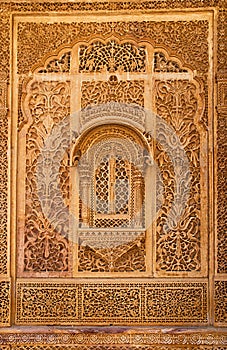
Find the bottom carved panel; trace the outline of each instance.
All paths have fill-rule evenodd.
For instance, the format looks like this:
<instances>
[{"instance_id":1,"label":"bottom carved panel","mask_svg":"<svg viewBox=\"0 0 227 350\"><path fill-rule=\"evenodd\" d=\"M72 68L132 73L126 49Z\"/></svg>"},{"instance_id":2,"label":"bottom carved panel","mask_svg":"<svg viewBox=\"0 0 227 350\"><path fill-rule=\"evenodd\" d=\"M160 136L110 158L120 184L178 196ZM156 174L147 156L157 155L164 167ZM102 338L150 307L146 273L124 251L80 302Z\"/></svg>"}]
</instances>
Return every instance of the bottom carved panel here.
<instances>
[{"instance_id":1,"label":"bottom carved panel","mask_svg":"<svg viewBox=\"0 0 227 350\"><path fill-rule=\"evenodd\" d=\"M11 297L10 292L10 282L11 281L3 279L5 280L0 279L0 326L6 326L10 325L10 299Z\"/></svg>"},{"instance_id":2,"label":"bottom carved panel","mask_svg":"<svg viewBox=\"0 0 227 350\"><path fill-rule=\"evenodd\" d=\"M215 323L220 326L227 326L227 280L223 280L221 281L215 281L215 295L214 299L215 303Z\"/></svg>"},{"instance_id":3,"label":"bottom carved panel","mask_svg":"<svg viewBox=\"0 0 227 350\"><path fill-rule=\"evenodd\" d=\"M30 325L56 324L73 325L162 325L206 324L208 322L207 315L207 282L183 283L164 282L146 283L127 283L123 282L119 283L81 283L39 282L24 282L19 281L17 285L17 315L16 320L17 324Z\"/></svg>"}]
</instances>

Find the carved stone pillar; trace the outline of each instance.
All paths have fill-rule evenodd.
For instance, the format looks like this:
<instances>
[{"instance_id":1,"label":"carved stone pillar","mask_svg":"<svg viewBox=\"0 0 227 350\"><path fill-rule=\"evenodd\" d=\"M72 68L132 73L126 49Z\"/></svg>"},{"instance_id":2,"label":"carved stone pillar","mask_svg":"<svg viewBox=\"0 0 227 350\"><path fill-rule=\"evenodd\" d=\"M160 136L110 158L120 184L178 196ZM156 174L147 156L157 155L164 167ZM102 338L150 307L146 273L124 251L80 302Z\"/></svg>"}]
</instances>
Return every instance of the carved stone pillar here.
<instances>
[{"instance_id":1,"label":"carved stone pillar","mask_svg":"<svg viewBox=\"0 0 227 350\"><path fill-rule=\"evenodd\" d=\"M80 219L81 223L81 227L89 227L91 223L90 222L90 205L91 191L90 170L88 165L80 165L79 168L80 183L79 188L80 195L81 209L81 217Z\"/></svg>"}]
</instances>

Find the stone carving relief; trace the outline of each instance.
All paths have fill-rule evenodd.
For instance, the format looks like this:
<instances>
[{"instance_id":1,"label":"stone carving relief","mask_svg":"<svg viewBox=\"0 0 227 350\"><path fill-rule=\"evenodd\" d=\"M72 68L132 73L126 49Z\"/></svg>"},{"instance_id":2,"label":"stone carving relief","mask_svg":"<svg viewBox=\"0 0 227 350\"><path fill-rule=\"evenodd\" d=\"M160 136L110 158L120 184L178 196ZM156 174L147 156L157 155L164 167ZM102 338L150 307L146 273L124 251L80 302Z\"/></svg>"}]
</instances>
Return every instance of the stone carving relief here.
<instances>
[{"instance_id":1,"label":"stone carving relief","mask_svg":"<svg viewBox=\"0 0 227 350\"><path fill-rule=\"evenodd\" d=\"M67 53L62 54L59 59L54 59L49 61L43 69L40 69L39 68L38 73L66 73L70 72L70 68L71 52L65 52Z\"/></svg>"},{"instance_id":2,"label":"stone carving relief","mask_svg":"<svg viewBox=\"0 0 227 350\"><path fill-rule=\"evenodd\" d=\"M82 97L81 104L81 108L114 101L114 102L130 104L136 104L140 106L144 106L144 84L143 80L131 81L119 81L115 75L112 75L107 82L103 81L87 82L83 82L81 90Z\"/></svg>"},{"instance_id":3,"label":"stone carving relief","mask_svg":"<svg viewBox=\"0 0 227 350\"><path fill-rule=\"evenodd\" d=\"M207 298L203 299L204 293L204 285L202 284L190 285L189 283L186 287L182 285L178 286L174 284L170 284L168 289L168 284L164 290L160 284L160 288L157 284L157 288L145 288L145 298L146 302L145 306L147 319L151 322L158 323L163 323L163 319L165 319L165 323L173 322L178 323L177 319L179 314L180 314L185 323L191 322L194 318L195 322L207 322L206 310L207 308ZM201 300L203 300L204 304L201 304ZM174 302L178 299L178 303ZM194 306L196 308L195 312Z\"/></svg>"},{"instance_id":4,"label":"stone carving relief","mask_svg":"<svg viewBox=\"0 0 227 350\"><path fill-rule=\"evenodd\" d=\"M155 52L154 55L154 72L173 72L178 73L188 72L188 70L184 69L181 68L179 64L175 61L171 60L169 60L165 57L164 53L160 52Z\"/></svg>"},{"instance_id":5,"label":"stone carving relief","mask_svg":"<svg viewBox=\"0 0 227 350\"><path fill-rule=\"evenodd\" d=\"M84 349L89 349L92 347L101 347L101 349L109 349L109 347L137 349L150 349L161 350L172 349L209 350L207 349L218 350L226 349L226 339L224 332L212 331L204 333L196 331L192 333L184 332L178 330L178 333L173 334L171 330L169 332L153 331L142 332L136 331L135 332L111 333L112 334L101 332L94 333L74 332L66 332L62 330L61 334L59 333L29 333L24 332L24 334L8 332L0 335L0 344L11 344L9 345L1 345L1 347L20 347L36 349L50 347L54 349L61 347L61 349L73 347L76 348L84 347Z\"/></svg>"},{"instance_id":6,"label":"stone carving relief","mask_svg":"<svg viewBox=\"0 0 227 350\"><path fill-rule=\"evenodd\" d=\"M138 235L138 233L124 231L124 233L115 231L106 233L95 231L94 235L86 231L80 232L78 259L78 271L80 272L84 271L97 272L130 272L137 271L141 272L146 271L145 260L145 235L143 234ZM124 234L123 241L122 240L122 234Z\"/></svg>"},{"instance_id":7,"label":"stone carving relief","mask_svg":"<svg viewBox=\"0 0 227 350\"><path fill-rule=\"evenodd\" d=\"M111 37L117 34L117 39L114 45L121 45L121 38L128 37L127 42L133 42L132 38L142 42L137 48L144 46L144 32L157 50L157 54L162 53L156 59L156 73L185 73L191 69L204 77L200 78L205 81L208 68L208 45L207 41L208 29L208 24L206 20L197 21L193 20L187 21L152 22L148 21L138 22L86 23L37 23L33 22L19 23L18 40L18 73L25 74L31 70L41 73L69 73L69 67L70 59L65 48L64 55L56 55L60 47L66 46L71 47L75 41L79 42L82 38L84 46L88 45L87 40L91 40L92 36L96 38L93 42L100 42L104 47L107 42L102 41L99 37ZM187 2L183 1L173 5L170 0L158 3L153 1L141 2L118 2L84 3L80 2L72 3L23 3L16 2L1 4L1 28L0 53L2 57L0 71L9 73L10 37L10 12L27 14L34 13L50 13L54 10L55 16L58 11L62 13L77 11L83 13L99 10L104 11L130 11L134 10L145 11L154 8L173 8L175 5L178 9L191 6L193 8L223 5L223 1L203 1L195 0ZM43 271L62 271L62 266L57 265L59 249L52 246L56 236L42 216L37 221L37 213L40 209L36 196L29 187L36 188L32 178L36 165L35 158L39 155L38 146L32 154L33 143L28 144L28 155L26 168L31 176L26 181L28 197L26 199L26 209L32 216L32 221L26 221L31 229L32 237L26 231L26 261L32 274L38 267L35 260L45 261ZM185 209L189 212L194 205L194 221L190 227L189 231L181 227L181 232L187 233L184 237L168 236L169 231L165 237L170 246L174 247L174 253L171 260L165 268L173 272L178 268L187 273L186 264L186 257L189 251L190 267L191 271L199 271L201 267L201 252L199 232L201 228L201 202L196 199L201 190L199 186L201 160L199 152L201 147L196 142L193 147L186 146L191 163L190 167L191 179L194 188L190 194L194 201ZM181 338L176 335L159 335L143 335L125 334L128 343L114 343L114 335L110 335L112 344L103 344L100 335L96 339L96 344L76 343L76 348L97 349L103 349L128 348L128 344L133 348L172 349L205 349L220 350L226 348L226 343L223 337L217 337L213 334L209 336L206 331L202 337L200 333L190 338L190 334L184 334ZM224 128L225 114L223 105L220 113L218 115L218 126L217 130L218 150L218 206L217 266L217 273L222 274L226 272L225 253L225 212L223 201L225 190L223 176ZM190 316L191 324L206 322L206 305L202 311L202 302L198 302L202 295L197 283L192 287L196 290L190 294L190 288L184 289L181 285L179 289L169 292L169 286L165 285L161 293L158 286L157 291L148 293L152 303L157 300L157 296L163 298L181 295L185 303L180 310L178 315L178 306L171 304L173 316L185 323L186 315L183 311L184 306ZM3 203L3 218L1 222L1 230L0 270L3 276L8 273L6 230L7 192L7 124L6 111L1 111L2 120L0 124L3 148L1 165L3 181L1 181L2 187L1 203ZM49 335L39 334L26 335L30 344L26 344L22 338L23 334L8 334L6 336L7 345L2 345L0 336L0 347L4 349L54 349L75 348L72 342L66 344L63 335L49 334L53 338L48 339ZM20 124L19 132L28 126L29 136L34 135L38 143L43 144L48 131L57 124L62 117L57 118L53 121L53 114L49 113L49 117L42 119L42 115L30 106L28 118ZM34 300L34 311L28 311L32 303L25 308L29 319L23 320L22 311L18 319L21 324L30 324L30 316L39 310L39 300L41 306L44 296L48 301L52 313L56 312L54 299L58 299L61 306L61 295L67 299L76 297L73 291L67 288L62 292L57 284L51 283L51 287L42 285L43 294L37 289L39 299ZM161 144L156 143L156 159L160 166L164 158L168 168L162 165L162 172L165 193L170 195L176 186L174 179L174 169L171 165L171 161ZM226 295L225 283L216 280L215 315L216 324L221 325L227 324L223 312L223 305ZM225 66L225 56L223 47L224 37L224 25L226 21L226 14L224 10L219 10L218 37L218 69L223 70ZM62 193L68 206L70 202L68 191L70 185L68 175L70 171L68 153L61 163L60 176L59 181ZM103 68L109 72L114 71L118 73L127 68L119 63L115 64L108 58L98 70ZM195 107L194 98L198 100L197 92L193 91L193 82L187 85L192 97L183 103L183 110L187 109L186 104L194 114ZM144 256L145 242L145 236L135 237L135 244L132 248L132 258L136 257L134 250ZM133 102L143 106L142 91L137 85L138 89L133 92ZM162 270L165 253L160 239L160 259L156 256L160 271ZM82 248L92 244L92 238L81 234L80 240ZM158 105L162 111L162 99L166 105L168 98L160 93ZM4 318L8 322L10 305L9 298L6 304ZM163 205L168 211L174 199L168 197ZM192 306L199 304L196 316L190 314L191 309L190 302ZM87 66L85 74L90 73L98 67L93 64ZM63 250L69 252L69 245L67 239L63 237ZM195 139L199 136L198 129L192 129L189 134ZM41 236L37 238L36 232L45 223ZM40 324L44 324L49 321L44 317L40 314ZM184 130L179 127L179 134L184 141ZM161 308L155 317L160 318L162 324ZM127 269L133 263L123 261ZM92 299L100 308L101 302L95 300L96 296ZM84 310L86 317L90 314L87 306ZM58 345L51 344L51 339L58 340ZM152 320L153 315L149 304L149 316ZM206 106L208 103L209 94L206 90ZM22 104L26 97L21 93ZM92 297L96 286L94 284L91 293ZM181 62L176 66L174 57L178 57L177 63ZM147 62L136 67L146 67ZM46 59L51 53L55 53L50 59ZM0 108L5 98L4 96L0 101ZM174 108L170 107L170 113L172 116ZM36 296L36 293L29 292L32 297ZM118 78L118 85L124 80ZM63 107L69 110L69 103ZM85 124L81 115L81 125ZM166 95L171 96L172 92L168 91ZM162 112L166 119L168 113ZM170 55L162 56L165 51ZM42 130L42 135L38 134L38 130ZM48 238L51 233L51 238L47 244ZM0 307L0 315L4 314ZM129 79L128 86L133 82ZM189 124L187 121L186 126L189 130ZM31 201L37 204L31 206ZM34 222L39 225L34 228ZM180 259L180 253L185 259ZM29 282L24 282L27 288ZM171 319L170 324L176 324ZM49 250L51 257L47 257ZM65 317L62 310L61 317ZM104 82L100 80L102 87ZM116 313L114 307L112 313ZM188 233L191 229L193 234ZM122 260L117 267L121 266ZM144 319L148 316L143 314ZM104 315L106 311L101 310ZM47 342L41 344L42 340ZM95 58L97 53L93 53ZM25 114L21 111L21 116ZM105 257L106 261L109 253ZM7 290L9 285L5 285ZM16 343L20 340L20 345ZM224 96L222 87L222 96ZM138 116L134 116L139 120Z\"/></svg>"},{"instance_id":8,"label":"stone carving relief","mask_svg":"<svg viewBox=\"0 0 227 350\"><path fill-rule=\"evenodd\" d=\"M226 298L227 292L227 281L225 280L221 281L215 281L215 294L214 298L215 306L215 323L218 325L226 325L227 323L227 316L226 312L227 302Z\"/></svg>"},{"instance_id":9,"label":"stone carving relief","mask_svg":"<svg viewBox=\"0 0 227 350\"><path fill-rule=\"evenodd\" d=\"M145 60L146 54L145 47L136 47L128 42L119 45L116 41L112 40L105 44L98 41L86 46L86 45L80 46L79 55L79 72L104 72L106 71L111 73L116 72L145 72L146 68L146 64Z\"/></svg>"},{"instance_id":10,"label":"stone carving relief","mask_svg":"<svg viewBox=\"0 0 227 350\"><path fill-rule=\"evenodd\" d=\"M77 148L83 151L78 166L80 181L80 227L79 232L78 271L102 272L145 271L145 246L144 219L144 186L143 163L143 150L140 140L128 128L117 126L105 125L105 127L100 127L89 135L86 140ZM92 227L91 232L86 227Z\"/></svg>"},{"instance_id":11,"label":"stone carving relief","mask_svg":"<svg viewBox=\"0 0 227 350\"><path fill-rule=\"evenodd\" d=\"M96 108L87 108L81 111L80 116L80 132L82 132L98 122L98 125L106 122L111 119L113 123L119 123L123 122L127 125L129 123L137 129L143 132L145 129L145 116L146 114L143 108L139 108L139 103L143 103L142 99L138 100L133 94L133 101L138 102L138 105L133 103L133 105L127 104L117 103L112 101L108 102L109 97L106 94L107 102L103 106L102 104L92 105ZM81 104L84 104L83 95Z\"/></svg>"},{"instance_id":12,"label":"stone carving relief","mask_svg":"<svg viewBox=\"0 0 227 350\"><path fill-rule=\"evenodd\" d=\"M11 299L10 290L10 283L11 282L0 279L0 298L1 302L0 313L0 327L8 326L10 323L10 303L11 305L10 297Z\"/></svg>"},{"instance_id":13,"label":"stone carving relief","mask_svg":"<svg viewBox=\"0 0 227 350\"><path fill-rule=\"evenodd\" d=\"M173 81L156 81L156 103L157 113L171 126L183 145L190 162L189 169L182 169L182 154L176 154L176 159L180 173L173 173L173 165L170 164L170 159L164 150L157 143L156 157L162 176L164 184L165 198L157 219L156 255L157 267L158 270L174 271L198 271L201 267L200 236L200 198L201 194L200 181L200 138L198 130L194 123L198 104L195 85L185 80L177 80ZM180 221L175 222L176 213L182 205L182 198L186 197L187 185L185 182L179 184L179 190L181 194L181 202L175 203L174 198L176 191L176 178L182 178L182 172L188 172L188 181L190 181L190 199L185 208ZM156 125L159 139L164 138L167 134L161 122ZM165 149L169 149L167 145L176 142L174 138L166 141L166 145ZM175 204L170 218L168 220L168 213L174 201Z\"/></svg>"},{"instance_id":14,"label":"stone carving relief","mask_svg":"<svg viewBox=\"0 0 227 350\"><path fill-rule=\"evenodd\" d=\"M115 22L97 23L93 22L87 23L31 23L24 23L20 22L18 26L18 73L27 73L34 65L38 65L44 56L59 48L59 43L68 45L72 44L77 40L89 40L93 36L102 36L107 37L113 35L121 38L128 37L140 40L148 38L154 45L166 47L171 50L170 54L178 56L180 52L180 59L192 68L201 73L206 73L208 65L208 45L207 41L208 31L208 22L205 20L197 21L184 21L172 22L174 21L158 22L147 21L139 22ZM141 67L145 70L145 63L143 62ZM142 58L144 54L144 49L142 49ZM48 32L48 36L44 35Z\"/></svg>"},{"instance_id":15,"label":"stone carving relief","mask_svg":"<svg viewBox=\"0 0 227 350\"><path fill-rule=\"evenodd\" d=\"M40 324L52 323L53 324L64 323L68 323L69 319L72 320L77 319L78 315L78 290L76 289L74 284L40 283L42 284L34 284L29 288L24 288L19 285L18 294L21 298L21 303L18 307L18 321L20 324L20 317L22 316L25 322L32 317L32 313ZM32 312L31 309L31 305L32 307Z\"/></svg>"},{"instance_id":16,"label":"stone carving relief","mask_svg":"<svg viewBox=\"0 0 227 350\"><path fill-rule=\"evenodd\" d=\"M165 324L184 324L207 323L207 287L206 283L124 283L82 283L47 283L37 282L28 284L20 282L17 287L17 324L45 324L51 321L54 324L78 324L83 325L96 323L96 325L114 323L119 325L130 324L142 324L146 325ZM157 298L161 298L163 305L159 304ZM69 298L75 307L71 308ZM166 307L167 301L169 297L171 301ZM62 304L64 296L66 307ZM167 308L169 316L166 318Z\"/></svg>"},{"instance_id":17,"label":"stone carving relief","mask_svg":"<svg viewBox=\"0 0 227 350\"><path fill-rule=\"evenodd\" d=\"M40 150L43 146L46 138L52 128L69 114L69 98L70 94L68 82L42 81L35 81L30 86L26 102L29 109L29 113L30 125L27 132L26 139L26 204L24 241L23 245L24 249L24 257L18 258L24 261L24 265L20 268L25 272L36 272L57 271L61 272L68 271L68 253L68 242L67 238L56 232L47 218L43 214L38 193L39 189L36 182L36 171L38 164ZM42 174L44 180L52 176L50 167L47 173ZM47 200L50 200L49 194L50 188L45 191L47 191ZM55 156L55 148L49 151ZM67 227L67 221L63 224Z\"/></svg>"},{"instance_id":18,"label":"stone carving relief","mask_svg":"<svg viewBox=\"0 0 227 350\"><path fill-rule=\"evenodd\" d=\"M226 148L227 126L226 120L227 116L227 74L225 71L217 76L218 86L217 85L218 94L217 117L217 126L218 130L217 143L218 148L217 159L217 189L218 193L217 204L217 262L217 274L227 274L227 233L226 228L227 224L226 215L226 197L227 193L226 176L227 172L226 159Z\"/></svg>"},{"instance_id":19,"label":"stone carving relief","mask_svg":"<svg viewBox=\"0 0 227 350\"><path fill-rule=\"evenodd\" d=\"M0 126L1 130L0 137L0 182L1 186L0 197L1 206L0 223L0 276L7 275L8 271L8 263L7 230L7 218L8 202L7 198L8 188L7 178L8 172L8 158L7 154L8 144L8 129L7 106L7 83L5 74L0 74Z\"/></svg>"},{"instance_id":20,"label":"stone carving relief","mask_svg":"<svg viewBox=\"0 0 227 350\"><path fill-rule=\"evenodd\" d=\"M12 349L13 350L61 350L73 350L75 349L75 345L30 345L18 345L14 346L13 344ZM118 350L120 346L108 345L76 345L77 349L82 350ZM190 350L226 350L226 348L224 347L218 347L213 348L209 346L191 346L187 345L185 346L175 346L174 349L179 350L177 349ZM152 345L152 350L167 350L172 349L172 347L168 345L162 346L158 346ZM151 346L145 346L141 347L130 345L130 350L137 349L147 350L151 350ZM129 345L121 345L121 350L127 350L129 349ZM4 350L7 349L11 349L8 347L3 347Z\"/></svg>"}]
</instances>

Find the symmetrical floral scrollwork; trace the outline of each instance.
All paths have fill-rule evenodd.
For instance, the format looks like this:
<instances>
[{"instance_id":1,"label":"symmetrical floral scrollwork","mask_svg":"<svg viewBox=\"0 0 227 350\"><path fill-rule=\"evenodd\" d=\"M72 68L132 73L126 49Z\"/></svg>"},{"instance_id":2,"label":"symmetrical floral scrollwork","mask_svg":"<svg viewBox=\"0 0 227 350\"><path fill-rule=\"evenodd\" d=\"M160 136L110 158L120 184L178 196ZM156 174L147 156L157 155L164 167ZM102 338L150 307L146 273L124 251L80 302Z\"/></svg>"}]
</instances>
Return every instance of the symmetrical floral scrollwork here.
<instances>
[{"instance_id":1,"label":"symmetrical floral scrollwork","mask_svg":"<svg viewBox=\"0 0 227 350\"><path fill-rule=\"evenodd\" d=\"M226 311L227 305L227 281L225 280L221 281L215 281L215 294L214 298L215 306L215 323L224 326L227 324L227 315Z\"/></svg>"},{"instance_id":2,"label":"symmetrical floral scrollwork","mask_svg":"<svg viewBox=\"0 0 227 350\"><path fill-rule=\"evenodd\" d=\"M111 125L106 125L94 129L77 148L82 155L78 165L80 194L80 228L78 234L79 239L78 260L78 271L101 272L121 272L146 271L145 258L144 213L144 190L143 165L143 154L144 148L140 146L144 143L136 134L123 126ZM88 226L92 231L86 230Z\"/></svg>"},{"instance_id":3,"label":"symmetrical floral scrollwork","mask_svg":"<svg viewBox=\"0 0 227 350\"><path fill-rule=\"evenodd\" d=\"M163 180L165 194L164 196L165 200L157 219L157 232L156 261L158 270L173 271L187 271L200 270L201 266L200 239L200 172L200 146L199 135L194 122L195 115L198 104L195 85L185 80L179 80L175 81L156 81L156 103L157 113L171 126L183 145L190 162L190 169L182 169L182 155L179 153L175 160L179 166L175 166L175 174L173 172L168 154L167 155L157 143L156 157L161 173ZM190 199L180 219L176 221L175 217L182 205L182 202L175 202L174 211L168 220L168 214L172 205L176 191L176 186L175 179L182 179L182 172L187 173L191 183L190 190ZM169 144L176 142L174 138L166 138L167 133L164 124L158 122L157 127L158 139L163 139L166 143L166 151ZM179 187L181 199L185 197L187 189L185 181ZM180 169L180 174L176 172Z\"/></svg>"},{"instance_id":4,"label":"symmetrical floral scrollwork","mask_svg":"<svg viewBox=\"0 0 227 350\"><path fill-rule=\"evenodd\" d=\"M26 206L25 221L24 244L24 265L23 270L27 272L32 271L34 272L57 271L61 272L68 271L68 243L67 238L56 232L52 226L45 217L42 211L40 200L45 201L45 198L41 198L37 195L40 189L50 194L51 188L45 188L45 183L37 185L36 180L36 171L39 164L39 156L41 148L44 144L45 140L52 128L69 114L69 87L67 82L39 82L35 81L31 85L28 95L28 105L30 113L29 117L32 118L32 122L27 133L26 140L26 171L27 175L26 180ZM51 172L51 165L42 176L44 182L53 176ZM55 148L48 151L55 157ZM67 227L67 222L64 222L64 227ZM64 131L61 136L64 140ZM39 166L39 172L43 171ZM54 201L54 192L52 199ZM61 215L58 212L60 220Z\"/></svg>"},{"instance_id":5,"label":"symmetrical floral scrollwork","mask_svg":"<svg viewBox=\"0 0 227 350\"><path fill-rule=\"evenodd\" d=\"M0 301L1 299L0 308L0 326L5 327L3 326L8 326L10 322L10 308L11 300L10 302L11 297L10 292L10 282L8 281L0 280Z\"/></svg>"},{"instance_id":6,"label":"symmetrical floral scrollwork","mask_svg":"<svg viewBox=\"0 0 227 350\"><path fill-rule=\"evenodd\" d=\"M130 104L136 104L140 106L144 106L144 82L139 80L135 81L118 81L116 76L111 76L108 82L101 81L89 82L83 82L81 90L82 95L81 104L82 109L89 106L106 103L114 101L114 102Z\"/></svg>"},{"instance_id":7,"label":"symmetrical floral scrollwork","mask_svg":"<svg viewBox=\"0 0 227 350\"><path fill-rule=\"evenodd\" d=\"M95 231L92 238L91 236L91 232L80 232L78 259L78 271L103 272L132 272L137 271L141 272L146 270L145 259L146 254L145 249L145 239L144 234L138 234L138 232L107 232L101 232Z\"/></svg>"},{"instance_id":8,"label":"symmetrical floral scrollwork","mask_svg":"<svg viewBox=\"0 0 227 350\"><path fill-rule=\"evenodd\" d=\"M146 66L146 52L144 46L138 47L129 43L118 44L115 40L110 40L107 44L97 41L90 45L86 45L80 46L79 55L79 71L82 72L115 72L145 72Z\"/></svg>"},{"instance_id":9,"label":"symmetrical floral scrollwork","mask_svg":"<svg viewBox=\"0 0 227 350\"><path fill-rule=\"evenodd\" d=\"M207 72L208 62L208 21L182 21L174 22L170 21L162 22L117 22L97 23L93 22L87 23L55 23L51 24L43 23L19 23L18 28L18 73L26 73L46 55L51 51L57 50L60 43L74 44L75 38L85 40L96 34L105 36L116 35L121 37L126 36L142 40L149 37L150 41L155 45L167 47L171 50L171 55L179 55L184 63L201 72ZM45 35L48 31L49 35Z\"/></svg>"},{"instance_id":10,"label":"symmetrical floral scrollwork","mask_svg":"<svg viewBox=\"0 0 227 350\"><path fill-rule=\"evenodd\" d=\"M227 171L226 159L227 151L226 143L227 133L227 125L226 121L227 115L227 74L224 79L220 79L218 83L219 90L218 93L219 100L218 103L218 118L217 122L218 132L217 143L218 147L217 164L217 190L218 194L217 201L217 263L217 273L227 273L227 229L226 231L227 223L226 207L227 185L226 179Z\"/></svg>"}]
</instances>

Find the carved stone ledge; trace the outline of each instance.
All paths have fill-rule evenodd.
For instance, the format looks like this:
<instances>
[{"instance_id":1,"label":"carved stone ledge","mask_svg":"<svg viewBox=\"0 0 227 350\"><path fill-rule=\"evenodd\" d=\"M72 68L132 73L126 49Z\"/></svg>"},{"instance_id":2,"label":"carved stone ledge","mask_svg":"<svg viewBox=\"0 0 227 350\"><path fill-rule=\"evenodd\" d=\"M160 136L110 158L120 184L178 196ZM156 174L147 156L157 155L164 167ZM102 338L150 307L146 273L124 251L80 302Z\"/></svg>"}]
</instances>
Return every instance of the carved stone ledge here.
<instances>
[{"instance_id":1,"label":"carved stone ledge","mask_svg":"<svg viewBox=\"0 0 227 350\"><path fill-rule=\"evenodd\" d=\"M27 328L21 327L15 327L6 331L0 329L0 349L7 349L7 346L12 346L12 349L51 349L56 349L103 350L131 349L162 350L174 350L178 349L193 350L223 350L227 348L227 337L225 331L218 331L213 328L197 329L151 328L138 328L136 329L124 327L104 327L100 328L96 327L58 328L53 329L49 327L36 328L32 327Z\"/></svg>"}]
</instances>

